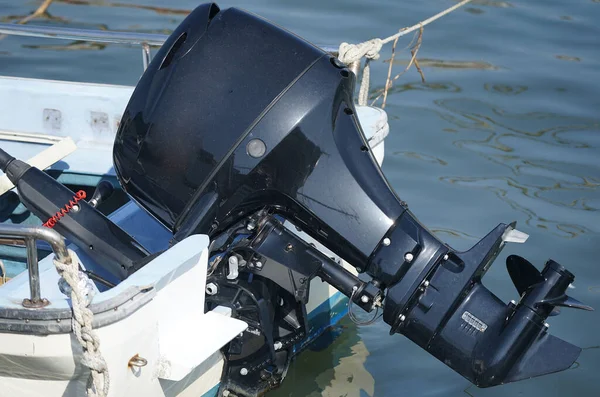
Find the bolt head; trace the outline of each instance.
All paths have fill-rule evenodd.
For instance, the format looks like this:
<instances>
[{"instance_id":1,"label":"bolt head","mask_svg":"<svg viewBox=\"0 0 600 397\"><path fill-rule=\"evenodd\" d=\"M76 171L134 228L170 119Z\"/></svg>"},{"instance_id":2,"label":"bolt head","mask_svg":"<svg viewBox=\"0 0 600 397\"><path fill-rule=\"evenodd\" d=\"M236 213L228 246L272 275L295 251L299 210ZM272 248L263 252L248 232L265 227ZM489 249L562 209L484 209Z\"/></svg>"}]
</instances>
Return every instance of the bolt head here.
<instances>
[{"instance_id":1,"label":"bolt head","mask_svg":"<svg viewBox=\"0 0 600 397\"><path fill-rule=\"evenodd\" d=\"M406 318L405 315L400 315L399 319L401 323L402 322L405 321Z\"/></svg>"},{"instance_id":2,"label":"bolt head","mask_svg":"<svg viewBox=\"0 0 600 397\"><path fill-rule=\"evenodd\" d=\"M444 262L445 261L449 259L449 255L447 254L446 253L443 257Z\"/></svg>"},{"instance_id":3,"label":"bolt head","mask_svg":"<svg viewBox=\"0 0 600 397\"><path fill-rule=\"evenodd\" d=\"M245 376L248 374L248 369L246 368L241 368L240 371L240 375Z\"/></svg>"},{"instance_id":4,"label":"bolt head","mask_svg":"<svg viewBox=\"0 0 600 397\"><path fill-rule=\"evenodd\" d=\"M369 301L369 297L365 295L364 294L361 298L361 302L366 303L370 302Z\"/></svg>"},{"instance_id":5,"label":"bolt head","mask_svg":"<svg viewBox=\"0 0 600 397\"><path fill-rule=\"evenodd\" d=\"M411 253L409 252L404 255L404 257L405 261L410 263L411 262L413 261L414 257L415 256Z\"/></svg>"},{"instance_id":6,"label":"bolt head","mask_svg":"<svg viewBox=\"0 0 600 397\"><path fill-rule=\"evenodd\" d=\"M276 351L281 349L283 345L282 346L282 342L278 341L274 343L274 348Z\"/></svg>"},{"instance_id":7,"label":"bolt head","mask_svg":"<svg viewBox=\"0 0 600 397\"><path fill-rule=\"evenodd\" d=\"M428 287L430 284L431 283L427 280L425 280L423 284L424 287Z\"/></svg>"},{"instance_id":8,"label":"bolt head","mask_svg":"<svg viewBox=\"0 0 600 397\"><path fill-rule=\"evenodd\" d=\"M255 268L261 269L263 266L262 262L258 261L259 262L256 262L255 266L257 267Z\"/></svg>"},{"instance_id":9,"label":"bolt head","mask_svg":"<svg viewBox=\"0 0 600 397\"><path fill-rule=\"evenodd\" d=\"M389 246L391 244L391 240L390 239L386 237L386 238L383 239L383 245L385 246Z\"/></svg>"}]
</instances>

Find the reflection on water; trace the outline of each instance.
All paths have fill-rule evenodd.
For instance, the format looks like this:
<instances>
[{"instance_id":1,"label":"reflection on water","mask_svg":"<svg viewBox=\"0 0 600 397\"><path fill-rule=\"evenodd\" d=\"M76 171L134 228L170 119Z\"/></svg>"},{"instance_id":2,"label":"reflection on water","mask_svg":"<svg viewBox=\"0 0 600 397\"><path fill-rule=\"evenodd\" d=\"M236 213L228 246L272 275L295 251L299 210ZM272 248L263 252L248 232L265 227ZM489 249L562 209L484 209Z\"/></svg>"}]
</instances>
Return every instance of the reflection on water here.
<instances>
[{"instance_id":1,"label":"reflection on water","mask_svg":"<svg viewBox=\"0 0 600 397\"><path fill-rule=\"evenodd\" d=\"M581 60L581 58L572 56L564 55L556 55L556 58L562 60L578 62L582 61Z\"/></svg>"},{"instance_id":2,"label":"reflection on water","mask_svg":"<svg viewBox=\"0 0 600 397\"><path fill-rule=\"evenodd\" d=\"M573 218L572 209L576 209L574 203L564 203L550 200L540 197L540 193L544 190L533 186L519 185L513 178L500 178L496 179L488 178L481 179L465 177L449 178L442 178L442 181L459 185L465 187L472 187L485 189L494 192L499 199L505 202L515 210L519 211L526 215L526 223L530 226L545 229L562 237L575 237L583 233L591 231L596 232L600 231L600 226L596 220L585 216L578 218L578 224L570 223ZM538 198L541 198L555 206L551 220L544 216L539 216L536 211L541 207ZM548 189L560 189L557 187L548 187Z\"/></svg>"},{"instance_id":3,"label":"reflection on water","mask_svg":"<svg viewBox=\"0 0 600 397\"><path fill-rule=\"evenodd\" d=\"M130 3L113 2L101 0L55 0L56 3L63 3L71 5L93 6L100 7L108 7L125 8L147 10L153 11L159 14L187 16L191 11L191 9L182 9L163 7L149 5Z\"/></svg>"},{"instance_id":4,"label":"reflection on water","mask_svg":"<svg viewBox=\"0 0 600 397\"><path fill-rule=\"evenodd\" d=\"M447 162L439 158L429 155L423 153L419 153L406 151L396 151L391 154L396 155L400 155L429 162L434 164L438 164L443 166L448 164L447 163Z\"/></svg>"},{"instance_id":5,"label":"reflection on water","mask_svg":"<svg viewBox=\"0 0 600 397\"><path fill-rule=\"evenodd\" d=\"M412 82L394 85L388 91L388 95L397 94L407 91L443 91L455 93L461 92L461 88L457 85L449 82ZM378 96L378 95L384 91L384 85L375 85L370 91L370 100L375 100Z\"/></svg>"},{"instance_id":6,"label":"reflection on water","mask_svg":"<svg viewBox=\"0 0 600 397\"><path fill-rule=\"evenodd\" d=\"M287 374L286 379L281 388L268 395L274 397L340 397L357 397L374 396L374 387L375 383L373 375L363 366L370 354L364 343L358 336L356 326L346 317L336 326L329 330L316 341L314 348L310 348L297 357L291 366ZM323 348L319 348L319 344L324 344Z\"/></svg>"},{"instance_id":7,"label":"reflection on water","mask_svg":"<svg viewBox=\"0 0 600 397\"><path fill-rule=\"evenodd\" d=\"M485 83L483 87L487 91L498 93L506 95L517 95L522 93L527 90L527 86L519 85L513 86L505 84L499 84Z\"/></svg>"},{"instance_id":8,"label":"reflection on water","mask_svg":"<svg viewBox=\"0 0 600 397\"><path fill-rule=\"evenodd\" d=\"M418 62L421 68L430 68L453 69L463 69L467 70L471 69L482 70L498 70L499 67L486 62L478 61L469 61L447 60L439 59L419 58ZM398 64L398 65L408 66L409 60L405 59L395 59L393 62L394 65ZM389 64L389 59L383 62Z\"/></svg>"},{"instance_id":9,"label":"reflection on water","mask_svg":"<svg viewBox=\"0 0 600 397\"><path fill-rule=\"evenodd\" d=\"M454 124L457 130L468 130L460 134L461 139L454 140L453 144L463 150L473 151L487 160L507 168L510 174L496 177L451 176L439 178L443 181L470 188L486 189L495 193L497 197L525 215L529 225L545 229L564 237L573 237L589 231L600 232L600 225L596 219L588 216L586 212L600 210L600 203L582 198L600 187L600 162L598 156L600 145L600 121L546 113L513 113L484 102L465 99L436 100L437 105L448 113L442 118ZM565 159L569 159L569 168L565 167ZM536 215L541 210L545 215Z\"/></svg>"}]
</instances>

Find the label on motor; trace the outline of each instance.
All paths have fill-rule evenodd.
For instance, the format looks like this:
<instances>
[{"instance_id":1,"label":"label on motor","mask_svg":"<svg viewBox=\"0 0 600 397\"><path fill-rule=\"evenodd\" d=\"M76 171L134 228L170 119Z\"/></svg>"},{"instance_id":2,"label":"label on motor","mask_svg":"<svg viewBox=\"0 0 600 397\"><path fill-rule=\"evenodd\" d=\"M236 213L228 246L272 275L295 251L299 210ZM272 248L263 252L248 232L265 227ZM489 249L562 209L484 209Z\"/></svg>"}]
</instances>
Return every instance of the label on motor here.
<instances>
[{"instance_id":1,"label":"label on motor","mask_svg":"<svg viewBox=\"0 0 600 397\"><path fill-rule=\"evenodd\" d=\"M465 311L461 317L466 323L479 331L483 333L487 328L489 326L482 321L467 311Z\"/></svg>"}]
</instances>

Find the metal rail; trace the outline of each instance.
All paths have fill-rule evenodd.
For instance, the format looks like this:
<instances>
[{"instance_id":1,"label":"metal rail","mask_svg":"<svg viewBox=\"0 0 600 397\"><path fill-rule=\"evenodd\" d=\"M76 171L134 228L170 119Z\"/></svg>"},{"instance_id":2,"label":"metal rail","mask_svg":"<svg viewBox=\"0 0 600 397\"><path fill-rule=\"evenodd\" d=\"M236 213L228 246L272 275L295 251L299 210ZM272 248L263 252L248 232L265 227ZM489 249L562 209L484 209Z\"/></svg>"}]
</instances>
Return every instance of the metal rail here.
<instances>
[{"instance_id":1,"label":"metal rail","mask_svg":"<svg viewBox=\"0 0 600 397\"><path fill-rule=\"evenodd\" d=\"M38 308L43 307L49 304L48 300L41 297L39 273L39 267L36 244L36 240L42 240L49 243L58 260L66 263L70 263L70 257L63 238L60 234L50 228L17 225L11 224L0 224L0 244L6 245L19 246L24 244L27 251L27 263L29 276L30 298L23 299L22 306L29 308Z\"/></svg>"},{"instance_id":2,"label":"metal rail","mask_svg":"<svg viewBox=\"0 0 600 397\"><path fill-rule=\"evenodd\" d=\"M142 47L142 57L145 70L151 59L150 46L162 46L169 36L161 34L130 32L67 28L59 27L50 27L30 25L20 25L16 24L0 23L0 34L17 36L34 37L67 40L76 40L92 42L118 44L136 46L138 45ZM322 49L335 55L338 50L336 47L328 45L317 45Z\"/></svg>"},{"instance_id":3,"label":"metal rail","mask_svg":"<svg viewBox=\"0 0 600 397\"><path fill-rule=\"evenodd\" d=\"M0 23L0 34L20 36L48 38L71 40L77 40L95 42L120 44L135 45L140 45L145 44L153 46L161 46L167 39L169 35L145 33L81 29L57 27L50 27L30 25L20 25L16 24Z\"/></svg>"}]
</instances>

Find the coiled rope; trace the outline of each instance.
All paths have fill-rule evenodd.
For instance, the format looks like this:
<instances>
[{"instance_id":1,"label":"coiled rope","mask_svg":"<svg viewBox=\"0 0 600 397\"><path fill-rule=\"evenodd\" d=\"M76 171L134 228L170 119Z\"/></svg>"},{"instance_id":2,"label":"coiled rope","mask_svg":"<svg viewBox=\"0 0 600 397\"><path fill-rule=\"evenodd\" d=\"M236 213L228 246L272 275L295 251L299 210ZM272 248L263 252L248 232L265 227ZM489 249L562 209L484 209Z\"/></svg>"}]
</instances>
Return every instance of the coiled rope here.
<instances>
[{"instance_id":1,"label":"coiled rope","mask_svg":"<svg viewBox=\"0 0 600 397\"><path fill-rule=\"evenodd\" d=\"M86 290L86 286L89 282L87 276L79 270L80 260L73 251L69 250L69 261L61 262L55 257L53 262L61 278L59 282L62 292L71 297L73 315L72 322L72 330L83 349L82 365L90 369L90 374L87 384L87 397L106 397L109 391L110 381L107 364L100 352L98 335L92 330L93 313L88 307L92 297L92 289ZM63 280L69 286L64 286Z\"/></svg>"},{"instance_id":2,"label":"coiled rope","mask_svg":"<svg viewBox=\"0 0 600 397\"><path fill-rule=\"evenodd\" d=\"M376 38L357 44L351 44L344 42L340 44L338 52L338 57L344 64L350 64L359 61L364 57L366 60L363 70L362 78L358 98L358 105L367 105L370 81L370 61L378 59L383 45L392 42L400 37L415 31L451 12L473 0L464 0L451 7L413 26L400 29L399 32L384 39Z\"/></svg>"}]
</instances>

